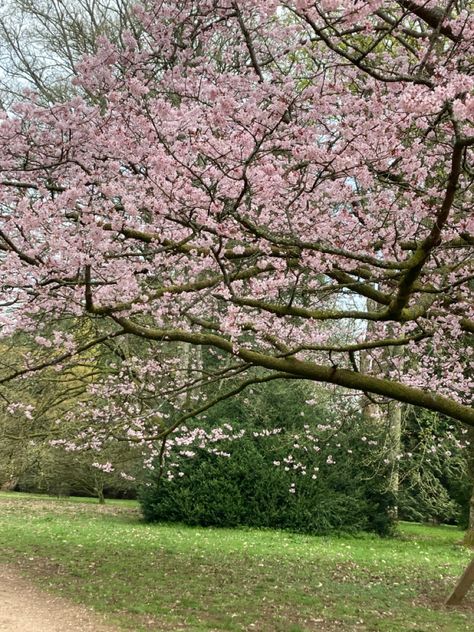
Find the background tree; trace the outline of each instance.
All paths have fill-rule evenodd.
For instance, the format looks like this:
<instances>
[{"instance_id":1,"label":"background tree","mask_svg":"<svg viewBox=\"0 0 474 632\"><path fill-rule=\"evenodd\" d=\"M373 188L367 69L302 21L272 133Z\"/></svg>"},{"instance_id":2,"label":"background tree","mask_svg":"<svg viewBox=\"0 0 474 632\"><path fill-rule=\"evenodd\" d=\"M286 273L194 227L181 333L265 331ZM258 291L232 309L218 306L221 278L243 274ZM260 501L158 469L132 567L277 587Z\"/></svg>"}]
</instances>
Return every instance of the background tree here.
<instances>
[{"instance_id":1,"label":"background tree","mask_svg":"<svg viewBox=\"0 0 474 632\"><path fill-rule=\"evenodd\" d=\"M32 90L46 102L62 101L77 91L71 84L71 80L77 73L76 67L84 55L96 53L101 36L120 43L123 32L127 30L135 32L139 25L131 10L132 3L128 0L5 0L0 15L0 84L4 106L10 105L16 100L25 98L24 90Z\"/></svg>"},{"instance_id":2,"label":"background tree","mask_svg":"<svg viewBox=\"0 0 474 632\"><path fill-rule=\"evenodd\" d=\"M123 443L101 442L99 446L83 441L80 448L72 442L80 437L86 437L90 419L83 420L75 411L84 406L93 407L94 396L89 390L98 379L107 379L113 372L113 359L120 350L103 346L89 352L63 368L56 366L33 374L29 380L17 380L4 394L0 406L0 487L25 491L46 492L63 495L71 493L97 496L102 503L105 490L110 495L134 494L143 473L144 450ZM56 344L52 332L40 346L25 335L17 334L4 342L1 348L1 365L13 372L27 356L40 363L47 350ZM62 334L80 339L86 332L88 325L74 318L72 323L62 323ZM105 461L109 464L106 473L97 466ZM126 357L127 347L120 349L121 358Z\"/></svg>"}]
</instances>

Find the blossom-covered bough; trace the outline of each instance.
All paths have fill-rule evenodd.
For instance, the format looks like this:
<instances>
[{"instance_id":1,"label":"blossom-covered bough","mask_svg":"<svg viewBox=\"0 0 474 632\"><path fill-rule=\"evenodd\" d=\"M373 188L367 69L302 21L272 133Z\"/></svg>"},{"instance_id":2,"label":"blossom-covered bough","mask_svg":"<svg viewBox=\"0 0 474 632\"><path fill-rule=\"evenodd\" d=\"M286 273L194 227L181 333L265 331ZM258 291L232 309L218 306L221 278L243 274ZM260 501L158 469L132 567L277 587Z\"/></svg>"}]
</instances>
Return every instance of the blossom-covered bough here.
<instances>
[{"instance_id":1,"label":"blossom-covered bough","mask_svg":"<svg viewBox=\"0 0 474 632\"><path fill-rule=\"evenodd\" d=\"M116 418L120 411L111 402L115 391L122 394L154 381L181 413L167 425L139 406L121 413L128 419L130 439L144 441L164 436L176 425L254 383L276 379L314 380L423 407L474 427L472 403L472 336L474 329L472 246L474 241L473 196L474 172L474 17L467 2L303 0L149 0L134 10L140 30L123 34L120 45L100 40L97 54L83 59L73 80L76 97L44 107L33 93L3 115L0 127L0 176L1 320L4 336L18 330L32 332L45 349L45 359L2 372L2 382L91 353L93 347L129 336L148 341L146 351L127 374L134 386L124 387L125 374L105 381L100 394L108 403L93 419ZM183 373L181 360L163 350L169 342L213 349L217 368L206 372L185 346L190 369ZM64 322L71 317L93 321L81 341L65 331ZM213 395L205 387L230 378L233 385ZM50 334L55 321L58 325L53 351Z\"/></svg>"}]
</instances>

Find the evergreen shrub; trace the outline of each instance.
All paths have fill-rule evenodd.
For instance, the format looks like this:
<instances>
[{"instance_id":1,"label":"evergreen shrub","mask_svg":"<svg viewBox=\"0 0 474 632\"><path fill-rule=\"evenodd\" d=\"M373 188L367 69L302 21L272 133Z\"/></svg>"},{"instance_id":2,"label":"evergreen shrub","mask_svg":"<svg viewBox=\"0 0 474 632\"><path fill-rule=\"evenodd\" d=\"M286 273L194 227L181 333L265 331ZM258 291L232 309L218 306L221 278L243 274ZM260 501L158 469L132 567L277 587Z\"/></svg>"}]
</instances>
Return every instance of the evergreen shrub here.
<instances>
[{"instance_id":1,"label":"evergreen shrub","mask_svg":"<svg viewBox=\"0 0 474 632\"><path fill-rule=\"evenodd\" d=\"M143 514L147 521L181 522L190 525L229 527L242 526L275 528L310 534L324 534L340 532L372 531L384 536L390 534L393 527L393 511L394 499L387 489L387 472L374 469L370 447L361 440L361 431L350 425L349 430L338 433L334 440L322 445L319 451L300 445L298 451L294 449L294 430L303 424L300 416L291 433L288 427L280 434L262 437L256 416L245 427L246 433L242 438L219 445L219 450L228 453L228 457L215 454L206 449L194 448L195 456L191 458L181 458L170 476L165 473L160 477L158 466L141 490L139 497ZM290 455L306 465L306 475L291 467L286 471L284 459ZM272 406L282 407L282 397L275 398L273 403L265 398L263 393L265 416L272 418ZM245 412L246 402L241 403L241 413ZM229 410L220 409L225 418ZM238 412L234 401L232 413ZM291 404L293 393L286 400ZM300 402L299 410L306 411Z\"/></svg>"}]
</instances>

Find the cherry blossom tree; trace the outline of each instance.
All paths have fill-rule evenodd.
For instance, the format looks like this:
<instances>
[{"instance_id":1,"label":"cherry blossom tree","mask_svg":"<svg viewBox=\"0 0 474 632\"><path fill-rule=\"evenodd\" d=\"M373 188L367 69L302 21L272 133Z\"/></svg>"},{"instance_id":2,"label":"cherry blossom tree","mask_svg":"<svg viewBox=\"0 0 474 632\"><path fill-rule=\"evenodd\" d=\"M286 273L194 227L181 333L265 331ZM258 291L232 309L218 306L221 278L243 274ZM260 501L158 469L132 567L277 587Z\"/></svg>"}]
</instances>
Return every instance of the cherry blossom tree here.
<instances>
[{"instance_id":1,"label":"cherry blossom tree","mask_svg":"<svg viewBox=\"0 0 474 632\"><path fill-rule=\"evenodd\" d=\"M133 406L122 414L135 428L129 437L142 441L162 438L180 423L254 383L279 379L311 380L426 408L473 426L471 366L474 313L472 297L474 90L472 70L474 19L467 2L294 1L260 0L149 0L133 8L140 30L124 32L117 43L99 36L97 50L74 65L74 97L45 106L32 91L3 114L0 126L0 173L1 323L4 336L22 328L44 346L44 358L3 372L2 383L52 365L61 366L71 358L113 340L134 336L146 342L146 353L125 376L101 386L106 413L116 420L118 411L110 402L114 393L137 396L152 381L158 391L148 410ZM179 358L162 350L182 343L206 349L216 361L210 373L196 355L193 375L182 371ZM78 340L60 328L65 318L89 317L96 335ZM44 321L58 323L54 345L41 333ZM161 388L174 415L158 411Z\"/></svg>"}]
</instances>

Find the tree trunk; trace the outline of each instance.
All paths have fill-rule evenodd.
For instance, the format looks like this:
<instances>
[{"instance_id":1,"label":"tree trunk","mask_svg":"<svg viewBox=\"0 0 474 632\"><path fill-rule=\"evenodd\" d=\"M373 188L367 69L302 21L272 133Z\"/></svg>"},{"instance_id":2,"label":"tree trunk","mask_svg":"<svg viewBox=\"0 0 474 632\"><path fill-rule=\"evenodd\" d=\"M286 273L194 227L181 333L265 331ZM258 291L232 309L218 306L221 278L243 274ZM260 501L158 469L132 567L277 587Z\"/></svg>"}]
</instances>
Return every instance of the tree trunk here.
<instances>
[{"instance_id":1,"label":"tree trunk","mask_svg":"<svg viewBox=\"0 0 474 632\"><path fill-rule=\"evenodd\" d=\"M456 605L460 604L465 595L468 591L474 582L474 558L467 567L461 576L455 588L451 594L446 601L446 605Z\"/></svg>"},{"instance_id":2,"label":"tree trunk","mask_svg":"<svg viewBox=\"0 0 474 632\"><path fill-rule=\"evenodd\" d=\"M394 399L385 406L380 406L365 395L361 399L361 408L364 421L379 426L386 423L388 440L386 457L390 463L390 471L388 483L389 491L393 494L395 499L397 499L399 488L399 463L398 456L400 452L401 442L402 420L402 403ZM360 357L360 371L366 373L371 373L372 367L372 359L369 353L365 352L361 352ZM390 365L391 358L401 358L402 354L401 350L396 347L386 351L384 355L385 364ZM370 339L370 334L374 327L374 323L369 323L367 327L367 339ZM395 503L392 515L395 521L398 517L398 508ZM374 309L374 304L372 300L368 298L367 305L367 310ZM394 335L390 328L389 333Z\"/></svg>"},{"instance_id":3,"label":"tree trunk","mask_svg":"<svg viewBox=\"0 0 474 632\"><path fill-rule=\"evenodd\" d=\"M196 373L202 366L202 348L186 343L180 343L178 346L177 352L182 360L182 366L185 367L186 376L186 380L190 382L196 377ZM198 389L194 389L193 391L186 389L180 399L183 410L191 409L192 403L192 395L198 392Z\"/></svg>"},{"instance_id":4,"label":"tree trunk","mask_svg":"<svg viewBox=\"0 0 474 632\"><path fill-rule=\"evenodd\" d=\"M388 458L391 464L391 469L389 483L389 489L397 500L399 489L399 463L398 456L400 452L401 440L402 414L402 406L400 402L395 401L391 401L388 406L387 414L389 427L389 451ZM398 517L398 507L395 503L393 510L393 517L396 521Z\"/></svg>"},{"instance_id":5,"label":"tree trunk","mask_svg":"<svg viewBox=\"0 0 474 632\"><path fill-rule=\"evenodd\" d=\"M95 475L95 492L97 496L99 504L105 504L104 487L104 483L99 476Z\"/></svg>"},{"instance_id":6,"label":"tree trunk","mask_svg":"<svg viewBox=\"0 0 474 632\"><path fill-rule=\"evenodd\" d=\"M464 543L474 547L474 428L470 427L468 431L468 436L469 446L466 448L468 452L467 455L467 465L471 486L471 493L469 505L469 516L468 529L464 538Z\"/></svg>"},{"instance_id":7,"label":"tree trunk","mask_svg":"<svg viewBox=\"0 0 474 632\"><path fill-rule=\"evenodd\" d=\"M467 457L467 464L472 488L469 505L469 518L468 529L465 535L463 542L470 547L474 547L474 428L470 427L467 435L469 443ZM474 558L467 567L459 579L453 591L445 603L448 605L456 605L460 603L474 582Z\"/></svg>"}]
</instances>

